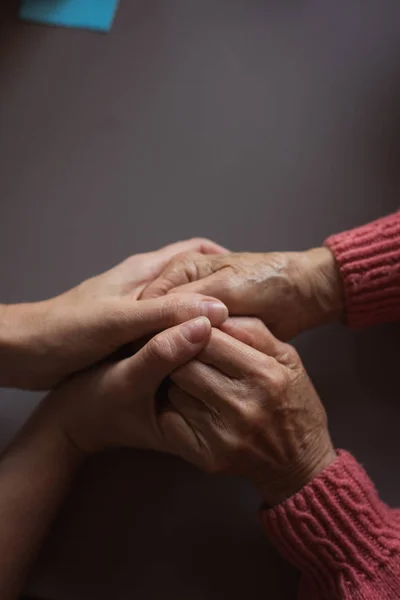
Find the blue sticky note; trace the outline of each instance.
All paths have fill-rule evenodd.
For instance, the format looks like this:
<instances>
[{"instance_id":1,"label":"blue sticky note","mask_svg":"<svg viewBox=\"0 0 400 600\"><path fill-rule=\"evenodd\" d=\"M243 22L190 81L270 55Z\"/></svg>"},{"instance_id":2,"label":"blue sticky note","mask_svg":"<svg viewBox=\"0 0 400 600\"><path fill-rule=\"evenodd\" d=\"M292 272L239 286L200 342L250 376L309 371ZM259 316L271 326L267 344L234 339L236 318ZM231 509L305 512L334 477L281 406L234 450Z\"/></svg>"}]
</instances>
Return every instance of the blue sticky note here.
<instances>
[{"instance_id":1,"label":"blue sticky note","mask_svg":"<svg viewBox=\"0 0 400 600\"><path fill-rule=\"evenodd\" d=\"M74 27L104 31L109 31L111 27L118 3L118 0L23 0L19 15L24 20L54 25L69 27Z\"/></svg>"}]
</instances>

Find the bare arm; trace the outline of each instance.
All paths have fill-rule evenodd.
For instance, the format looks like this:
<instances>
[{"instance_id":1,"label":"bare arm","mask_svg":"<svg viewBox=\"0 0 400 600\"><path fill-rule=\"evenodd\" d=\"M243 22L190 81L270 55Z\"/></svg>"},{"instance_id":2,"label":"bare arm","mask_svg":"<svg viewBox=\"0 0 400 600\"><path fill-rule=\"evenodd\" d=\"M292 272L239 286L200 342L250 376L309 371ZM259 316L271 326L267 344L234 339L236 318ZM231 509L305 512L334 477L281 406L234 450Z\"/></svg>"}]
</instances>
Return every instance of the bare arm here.
<instances>
[{"instance_id":1,"label":"bare arm","mask_svg":"<svg viewBox=\"0 0 400 600\"><path fill-rule=\"evenodd\" d=\"M0 521L1 525L0 544L0 597L4 600L16 599L33 558L37 553L62 501L68 492L72 481L83 460L83 455L70 444L59 428L53 427L47 420L42 406L23 429L4 454L0 462Z\"/></svg>"},{"instance_id":2,"label":"bare arm","mask_svg":"<svg viewBox=\"0 0 400 600\"><path fill-rule=\"evenodd\" d=\"M16 600L22 587L28 570L85 456L115 446L129 446L139 448L166 451L168 447L159 427L155 395L163 380L178 367L189 361L202 350L211 335L211 324L207 318L201 317L166 330L154 337L131 358L92 369L75 376L56 389L45 399L0 460L0 600ZM151 320L151 313L147 314L148 334L161 326L165 315L161 312L157 323ZM185 309L181 314L175 314L176 320L183 320L188 313Z\"/></svg>"},{"instance_id":3,"label":"bare arm","mask_svg":"<svg viewBox=\"0 0 400 600\"><path fill-rule=\"evenodd\" d=\"M138 306L136 301L146 285L160 274L173 256L182 252L195 251L200 254L221 253L224 249L208 240L199 238L173 244L156 251L132 256L108 271L85 281L76 287L54 298L38 302L10 305L0 305L0 386L44 390L51 389L72 374L95 364L130 342L138 333ZM149 310L168 312L171 318L162 328L169 327L176 323L173 316L177 307L164 304L148 305ZM201 313L213 320L216 314L209 302L208 308ZM192 298L192 304L199 304L201 298Z\"/></svg>"}]
</instances>

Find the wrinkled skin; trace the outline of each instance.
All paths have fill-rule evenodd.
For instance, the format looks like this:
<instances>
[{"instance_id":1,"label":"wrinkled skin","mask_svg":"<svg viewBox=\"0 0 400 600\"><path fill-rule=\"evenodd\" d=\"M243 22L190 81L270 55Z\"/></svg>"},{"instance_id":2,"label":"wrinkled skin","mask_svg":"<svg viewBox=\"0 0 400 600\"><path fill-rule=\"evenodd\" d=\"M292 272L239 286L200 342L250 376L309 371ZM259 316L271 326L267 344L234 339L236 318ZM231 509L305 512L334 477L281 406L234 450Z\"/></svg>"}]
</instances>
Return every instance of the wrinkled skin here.
<instances>
[{"instance_id":1,"label":"wrinkled skin","mask_svg":"<svg viewBox=\"0 0 400 600\"><path fill-rule=\"evenodd\" d=\"M207 472L243 476L255 484L268 504L275 505L299 490L336 458L329 435L325 410L294 348L279 341L256 319L237 318L228 320L221 327L222 331L214 329L209 343L195 359L174 371L171 376L173 383L168 392L170 409L160 416L160 423L170 451L180 455Z\"/></svg>"},{"instance_id":2,"label":"wrinkled skin","mask_svg":"<svg viewBox=\"0 0 400 600\"><path fill-rule=\"evenodd\" d=\"M174 257L156 280L149 284L142 294L142 298L153 298L169 293L201 293L218 298L227 305L231 315L254 316L262 320L276 337L283 340L288 340L307 329L342 318L343 306L341 283L333 255L328 248L319 248L305 252L219 254L214 256L202 256L197 253L186 253Z\"/></svg>"}]
</instances>

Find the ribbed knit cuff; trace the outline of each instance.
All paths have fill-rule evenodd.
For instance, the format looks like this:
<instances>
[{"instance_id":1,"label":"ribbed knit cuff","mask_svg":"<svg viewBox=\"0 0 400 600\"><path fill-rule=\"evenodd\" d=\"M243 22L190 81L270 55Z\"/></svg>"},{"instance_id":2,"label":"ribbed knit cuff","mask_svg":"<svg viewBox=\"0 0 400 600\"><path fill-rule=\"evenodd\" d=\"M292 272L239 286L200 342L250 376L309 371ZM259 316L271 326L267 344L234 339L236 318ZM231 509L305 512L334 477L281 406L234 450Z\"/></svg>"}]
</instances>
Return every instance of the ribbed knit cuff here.
<instances>
[{"instance_id":1,"label":"ribbed knit cuff","mask_svg":"<svg viewBox=\"0 0 400 600\"><path fill-rule=\"evenodd\" d=\"M269 538L285 558L302 571L313 590L321 590L321 594L315 597L327 598L365 597L338 593L344 589L359 589L367 584L372 589L381 589L375 579L382 580L382 569L387 568L390 574L388 585L400 590L400 520L396 517L396 513L381 502L373 485L364 470L351 455L339 450L337 459L308 485L294 496L273 509L261 510L261 520ZM398 598L393 595L376 598Z\"/></svg>"},{"instance_id":2,"label":"ribbed knit cuff","mask_svg":"<svg viewBox=\"0 0 400 600\"><path fill-rule=\"evenodd\" d=\"M324 242L329 247L335 256L340 272L344 288L347 320L349 325L355 328L364 327L379 323L395 321L400 319L400 211L364 226L332 236Z\"/></svg>"}]
</instances>

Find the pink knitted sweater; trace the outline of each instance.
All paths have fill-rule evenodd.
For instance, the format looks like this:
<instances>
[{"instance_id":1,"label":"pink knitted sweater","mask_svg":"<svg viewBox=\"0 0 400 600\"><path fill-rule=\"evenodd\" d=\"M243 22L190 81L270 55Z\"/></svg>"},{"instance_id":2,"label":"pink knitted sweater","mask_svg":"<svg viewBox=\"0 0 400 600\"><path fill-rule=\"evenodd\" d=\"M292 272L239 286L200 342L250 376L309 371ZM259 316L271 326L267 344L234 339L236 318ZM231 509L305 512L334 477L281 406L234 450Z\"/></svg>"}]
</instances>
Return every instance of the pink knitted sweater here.
<instances>
[{"instance_id":1,"label":"pink knitted sweater","mask_svg":"<svg viewBox=\"0 0 400 600\"><path fill-rule=\"evenodd\" d=\"M261 517L266 533L282 555L303 573L299 591L299 600L389 600L400 599L400 512L390 508L381 501L371 481L364 470L350 454L339 450L337 459L308 485L292 497L275 508L262 510ZM351 327L361 327L400 319L400 212L357 229L333 236L326 241L336 257L344 286L347 320Z\"/></svg>"}]
</instances>

